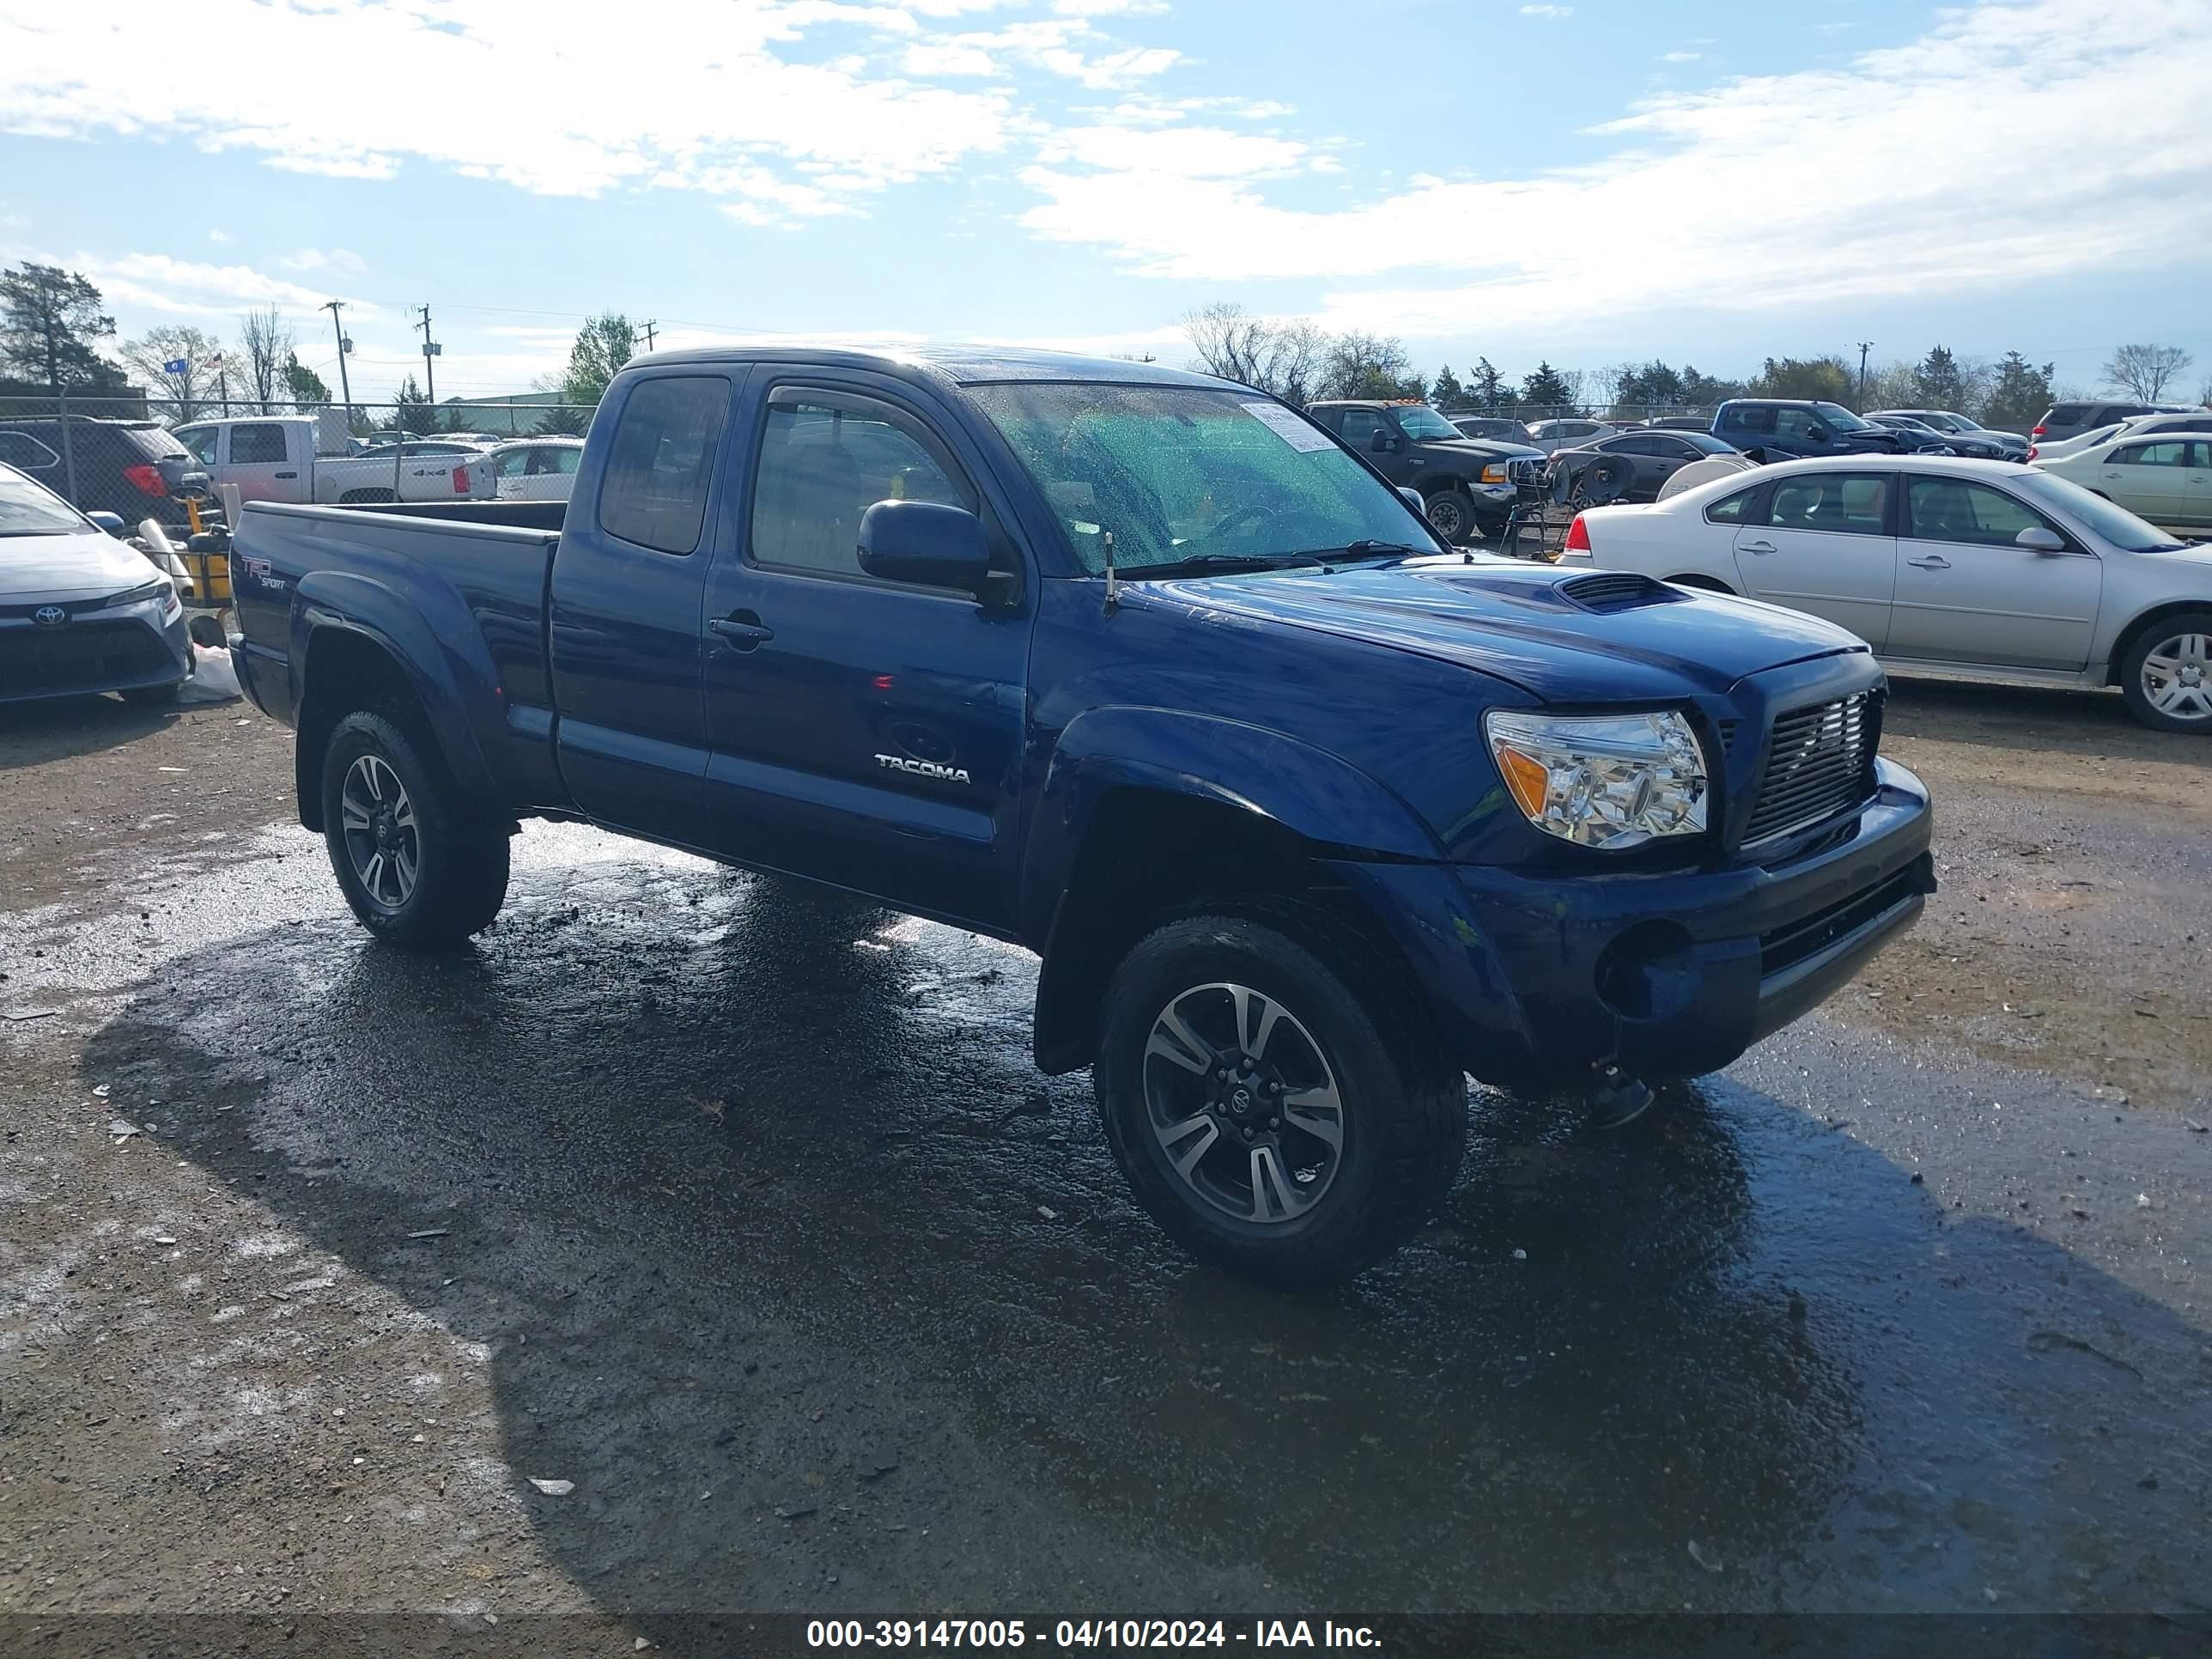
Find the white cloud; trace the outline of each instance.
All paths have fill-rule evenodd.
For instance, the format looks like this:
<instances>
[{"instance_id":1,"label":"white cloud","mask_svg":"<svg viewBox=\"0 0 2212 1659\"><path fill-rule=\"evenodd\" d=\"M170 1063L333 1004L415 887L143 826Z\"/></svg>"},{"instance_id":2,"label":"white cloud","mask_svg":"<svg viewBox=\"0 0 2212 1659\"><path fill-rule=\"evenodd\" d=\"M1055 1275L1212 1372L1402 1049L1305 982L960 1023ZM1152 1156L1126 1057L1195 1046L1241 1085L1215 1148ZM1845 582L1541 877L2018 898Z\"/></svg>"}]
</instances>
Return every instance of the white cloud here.
<instances>
[{"instance_id":1,"label":"white cloud","mask_svg":"<svg viewBox=\"0 0 2212 1659\"><path fill-rule=\"evenodd\" d=\"M285 270L300 273L330 271L351 276L358 276L366 273L367 264L358 254L343 248L319 249L302 247L280 258L277 263Z\"/></svg>"},{"instance_id":2,"label":"white cloud","mask_svg":"<svg viewBox=\"0 0 2212 1659\"><path fill-rule=\"evenodd\" d=\"M210 228L207 233L209 240L218 244L228 243L231 239L228 233L218 228Z\"/></svg>"},{"instance_id":3,"label":"white cloud","mask_svg":"<svg viewBox=\"0 0 2212 1659\"><path fill-rule=\"evenodd\" d=\"M224 42L224 76L177 76L169 15L137 0L125 6L15 9L0 18L0 131L71 138L115 133L183 139L207 151L251 151L282 170L344 178L387 179L419 160L545 194L586 196L645 182L713 191L732 186L757 210L775 212L775 192L756 187L759 174L811 165L834 169L848 198L944 170L1005 145L1013 106L1003 88L938 87L863 70L848 57L830 64L798 61L783 50L812 29L837 27L885 46L921 36L922 21L978 9L970 1L629 0L617 27L585 0L201 0L191 15L198 36ZM158 107L113 95L117 85L162 85ZM1064 18L1049 21L1058 51L1087 24Z\"/></svg>"},{"instance_id":4,"label":"white cloud","mask_svg":"<svg viewBox=\"0 0 2212 1659\"><path fill-rule=\"evenodd\" d=\"M2212 82L2212 0L2142 0L2084 33L2079 0L2039 0L1949 12L1921 40L1828 69L1728 81L1712 89L1660 98L1593 131L1614 153L1592 165L1530 176L1430 178L1340 206L1311 204L1310 190L1249 170L1171 166L1138 145L1114 156L1065 149L1020 174L1044 198L1022 222L1046 239L1098 246L1139 274L1221 284L1301 278L1332 282L1326 320L1414 335L1459 332L1478 316L1488 325L1589 318L1674 306L1778 307L1911 293L1937 283L1951 295L2137 262L2201 261L2212 231L2212 159L2201 143L2202 88ZM2127 138L2087 170L2053 164L2020 133L2090 130L2120 107L2129 111ZM1808 142L1778 144L1774 135L1795 130Z\"/></svg>"},{"instance_id":5,"label":"white cloud","mask_svg":"<svg viewBox=\"0 0 2212 1659\"><path fill-rule=\"evenodd\" d=\"M1563 19L1572 15L1573 8L1570 6L1544 3L1522 5L1519 9L1522 15L1553 19Z\"/></svg>"},{"instance_id":6,"label":"white cloud","mask_svg":"<svg viewBox=\"0 0 2212 1659\"><path fill-rule=\"evenodd\" d=\"M1661 61L1670 64L1684 64L1699 61L1704 54L1694 51L1670 51L1662 55Z\"/></svg>"},{"instance_id":7,"label":"white cloud","mask_svg":"<svg viewBox=\"0 0 2212 1659\"><path fill-rule=\"evenodd\" d=\"M63 263L90 277L109 304L179 315L205 315L251 309L273 304L285 313L312 313L336 295L277 278L244 264L222 265L180 260L167 254L141 252L112 258L82 252ZM346 301L354 316L367 319L380 314L379 307L364 301Z\"/></svg>"},{"instance_id":8,"label":"white cloud","mask_svg":"<svg viewBox=\"0 0 2212 1659\"><path fill-rule=\"evenodd\" d=\"M994 29L927 38L905 49L901 65L907 74L965 76L1004 75L1012 63L1026 63L1093 88L1121 88L1167 70L1182 60L1181 52L1170 47L1132 47L1096 52L1103 37L1083 15L1070 15L1015 21Z\"/></svg>"}]
</instances>

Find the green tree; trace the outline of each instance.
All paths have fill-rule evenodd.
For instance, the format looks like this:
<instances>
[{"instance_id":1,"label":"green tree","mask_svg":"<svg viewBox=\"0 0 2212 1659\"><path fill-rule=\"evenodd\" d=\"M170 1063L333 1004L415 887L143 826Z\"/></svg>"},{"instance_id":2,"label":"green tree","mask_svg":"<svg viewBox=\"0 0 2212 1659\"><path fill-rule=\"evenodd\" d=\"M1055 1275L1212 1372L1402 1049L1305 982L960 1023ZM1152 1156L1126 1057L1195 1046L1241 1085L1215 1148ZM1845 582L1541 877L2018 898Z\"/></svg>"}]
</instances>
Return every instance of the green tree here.
<instances>
[{"instance_id":1,"label":"green tree","mask_svg":"<svg viewBox=\"0 0 2212 1659\"><path fill-rule=\"evenodd\" d=\"M1479 359L1468 383L1468 390L1473 400L1486 411L1510 413L1519 401L1517 392L1508 384L1492 364L1486 357Z\"/></svg>"},{"instance_id":2,"label":"green tree","mask_svg":"<svg viewBox=\"0 0 2212 1659\"><path fill-rule=\"evenodd\" d=\"M420 436L437 431L438 424L435 410L410 373L395 395L394 424L401 429Z\"/></svg>"},{"instance_id":3,"label":"green tree","mask_svg":"<svg viewBox=\"0 0 2212 1659\"><path fill-rule=\"evenodd\" d=\"M1614 406L1620 409L1680 405L1686 401L1683 377L1663 362L1656 359L1645 364L1627 366L1620 372L1614 392Z\"/></svg>"},{"instance_id":4,"label":"green tree","mask_svg":"<svg viewBox=\"0 0 2212 1659\"><path fill-rule=\"evenodd\" d=\"M560 388L568 404L593 407L601 400L611 379L637 352L637 330L629 319L619 313L608 313L588 319L577 336Z\"/></svg>"},{"instance_id":5,"label":"green tree","mask_svg":"<svg viewBox=\"0 0 2212 1659\"><path fill-rule=\"evenodd\" d=\"M1469 392L1447 364L1440 368L1430 388L1431 400L1441 410L1458 410L1469 401Z\"/></svg>"},{"instance_id":6,"label":"green tree","mask_svg":"<svg viewBox=\"0 0 2212 1659\"><path fill-rule=\"evenodd\" d=\"M301 363L295 353L289 356L283 368L283 377L289 396L296 406L331 404L333 400L331 389L313 369Z\"/></svg>"},{"instance_id":7,"label":"green tree","mask_svg":"<svg viewBox=\"0 0 2212 1659\"><path fill-rule=\"evenodd\" d=\"M1967 380L1949 349L1937 343L1913 370L1915 392L1921 407L1953 411L1963 410L1969 401Z\"/></svg>"},{"instance_id":8,"label":"green tree","mask_svg":"<svg viewBox=\"0 0 2212 1659\"><path fill-rule=\"evenodd\" d=\"M1755 397L1830 401L1848 404L1852 399L1856 384L1855 372L1839 356L1831 355L1802 360L1790 357L1764 359L1760 374L1749 384L1748 393Z\"/></svg>"},{"instance_id":9,"label":"green tree","mask_svg":"<svg viewBox=\"0 0 2212 1659\"><path fill-rule=\"evenodd\" d=\"M1322 355L1319 384L1321 397L1365 398L1421 398L1425 392L1423 379L1413 371L1409 357L1400 339L1347 331L1328 341Z\"/></svg>"},{"instance_id":10,"label":"green tree","mask_svg":"<svg viewBox=\"0 0 2212 1659\"><path fill-rule=\"evenodd\" d=\"M1708 410L1721 402L1745 394L1745 386L1739 381L1705 375L1686 362L1681 373L1681 402L1688 407Z\"/></svg>"},{"instance_id":11,"label":"green tree","mask_svg":"<svg viewBox=\"0 0 2212 1659\"><path fill-rule=\"evenodd\" d=\"M98 356L90 342L115 335L114 319L100 312L101 292L80 274L27 261L0 274L0 374L57 390L82 390L99 395L116 395L131 390L124 370Z\"/></svg>"},{"instance_id":12,"label":"green tree","mask_svg":"<svg viewBox=\"0 0 2212 1659\"><path fill-rule=\"evenodd\" d=\"M2000 429L2014 429L2025 433L2055 400L2052 382L2056 363L2033 366L2018 351L2008 351L1996 367L1989 394L1975 418Z\"/></svg>"},{"instance_id":13,"label":"green tree","mask_svg":"<svg viewBox=\"0 0 2212 1659\"><path fill-rule=\"evenodd\" d=\"M1573 403L1572 390L1564 378L1546 361L1540 361L1537 369L1525 377L1522 389L1521 402L1537 410L1551 410L1565 409Z\"/></svg>"},{"instance_id":14,"label":"green tree","mask_svg":"<svg viewBox=\"0 0 2212 1659\"><path fill-rule=\"evenodd\" d=\"M119 356L158 397L173 404L175 417L179 422L194 420L210 403L218 381L213 362L222 351L221 343L196 328L166 326L149 330L143 337L122 347Z\"/></svg>"}]
</instances>

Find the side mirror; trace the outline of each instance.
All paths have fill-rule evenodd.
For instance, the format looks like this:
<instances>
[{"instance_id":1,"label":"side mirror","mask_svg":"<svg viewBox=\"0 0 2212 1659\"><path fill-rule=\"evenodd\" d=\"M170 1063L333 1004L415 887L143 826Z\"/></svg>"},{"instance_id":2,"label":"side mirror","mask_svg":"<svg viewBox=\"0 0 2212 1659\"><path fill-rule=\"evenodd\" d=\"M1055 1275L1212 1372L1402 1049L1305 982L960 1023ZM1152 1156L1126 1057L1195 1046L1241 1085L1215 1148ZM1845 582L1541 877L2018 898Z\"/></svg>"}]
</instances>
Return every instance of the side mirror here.
<instances>
[{"instance_id":1,"label":"side mirror","mask_svg":"<svg viewBox=\"0 0 2212 1659\"><path fill-rule=\"evenodd\" d=\"M1372 434L1370 443L1370 453L1386 453L1395 449L1395 437L1387 430L1377 430Z\"/></svg>"},{"instance_id":2,"label":"side mirror","mask_svg":"<svg viewBox=\"0 0 2212 1659\"><path fill-rule=\"evenodd\" d=\"M961 507L926 501L883 500L869 507L863 514L858 533L858 558L862 571L881 579L980 593L990 573L989 550L982 525L975 515Z\"/></svg>"},{"instance_id":3,"label":"side mirror","mask_svg":"<svg viewBox=\"0 0 2212 1659\"><path fill-rule=\"evenodd\" d=\"M2063 554L2066 547L2065 539L2056 532L2045 526L2037 526L2023 529L2015 538L2015 545L2044 555Z\"/></svg>"},{"instance_id":4,"label":"side mirror","mask_svg":"<svg viewBox=\"0 0 2212 1659\"><path fill-rule=\"evenodd\" d=\"M1426 502L1419 491L1409 486L1398 486L1397 492L1416 514L1426 521Z\"/></svg>"},{"instance_id":5,"label":"side mirror","mask_svg":"<svg viewBox=\"0 0 2212 1659\"><path fill-rule=\"evenodd\" d=\"M105 511L94 511L85 514L91 522L109 535L120 538L125 535L125 525L118 514Z\"/></svg>"},{"instance_id":6,"label":"side mirror","mask_svg":"<svg viewBox=\"0 0 2212 1659\"><path fill-rule=\"evenodd\" d=\"M1817 444L1826 444L1829 440L1830 434L1825 428L1815 426L1808 429L1806 434L1807 441Z\"/></svg>"}]
</instances>

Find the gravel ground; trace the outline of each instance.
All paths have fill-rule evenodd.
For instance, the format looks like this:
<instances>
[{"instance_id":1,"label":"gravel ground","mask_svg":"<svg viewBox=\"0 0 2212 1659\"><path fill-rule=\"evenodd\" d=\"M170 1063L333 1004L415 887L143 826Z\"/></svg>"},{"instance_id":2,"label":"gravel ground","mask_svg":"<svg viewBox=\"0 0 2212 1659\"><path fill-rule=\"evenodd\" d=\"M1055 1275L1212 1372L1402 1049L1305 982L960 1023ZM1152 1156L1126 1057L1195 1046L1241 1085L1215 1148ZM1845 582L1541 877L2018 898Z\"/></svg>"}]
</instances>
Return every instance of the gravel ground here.
<instances>
[{"instance_id":1,"label":"gravel ground","mask_svg":"<svg viewBox=\"0 0 2212 1659\"><path fill-rule=\"evenodd\" d=\"M475 951L426 961L372 948L337 901L318 841L289 825L289 736L240 705L157 714L102 699L0 717L0 1614L417 1610L473 1620L573 1612L579 1652L678 1644L701 1609L906 1614L1701 1609L2203 1613L2212 1610L2212 1352L2204 1339L2212 1039L2198 935L2212 927L2212 746L2138 731L2112 700L1924 684L1898 688L1887 747L1936 791L1942 891L1921 926L1824 1011L1614 1136L1479 1090L1468 1172L1434 1228L1395 1262L1326 1299L1268 1297L1188 1265L1128 1206L1097 1139L1085 1079L1040 1079L1026 1060L1032 959L987 941L569 827L526 832L507 912Z\"/></svg>"}]
</instances>

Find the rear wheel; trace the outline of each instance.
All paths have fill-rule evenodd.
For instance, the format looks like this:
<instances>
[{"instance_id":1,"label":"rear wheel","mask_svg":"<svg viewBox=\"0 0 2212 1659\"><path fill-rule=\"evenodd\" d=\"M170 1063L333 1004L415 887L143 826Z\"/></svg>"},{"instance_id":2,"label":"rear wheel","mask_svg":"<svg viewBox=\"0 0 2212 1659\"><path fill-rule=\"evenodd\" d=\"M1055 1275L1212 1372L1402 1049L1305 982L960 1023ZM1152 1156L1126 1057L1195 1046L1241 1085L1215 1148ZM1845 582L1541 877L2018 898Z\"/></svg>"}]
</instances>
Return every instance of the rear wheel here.
<instances>
[{"instance_id":1,"label":"rear wheel","mask_svg":"<svg viewBox=\"0 0 2212 1659\"><path fill-rule=\"evenodd\" d=\"M436 757L418 747L416 738L383 714L362 711L347 714L332 729L321 773L325 842L339 886L361 923L380 938L410 947L455 944L489 925L503 902L509 874L507 827L458 790Z\"/></svg>"},{"instance_id":2,"label":"rear wheel","mask_svg":"<svg viewBox=\"0 0 2212 1659\"><path fill-rule=\"evenodd\" d=\"M2179 615L2156 623L2138 637L2124 657L2121 684L2131 711L2144 724L2160 729L2212 735L2212 611Z\"/></svg>"},{"instance_id":3,"label":"rear wheel","mask_svg":"<svg viewBox=\"0 0 2212 1659\"><path fill-rule=\"evenodd\" d=\"M1315 955L1285 934L1238 917L1202 916L1168 924L1141 941L1117 969L1108 988L1094 1084L1111 1150L1139 1203L1164 1230L1200 1259L1279 1288L1315 1289L1351 1276L1389 1255L1425 1223L1455 1178L1465 1146L1465 1079L1406 1042L1392 1044L1351 988Z\"/></svg>"}]
</instances>

